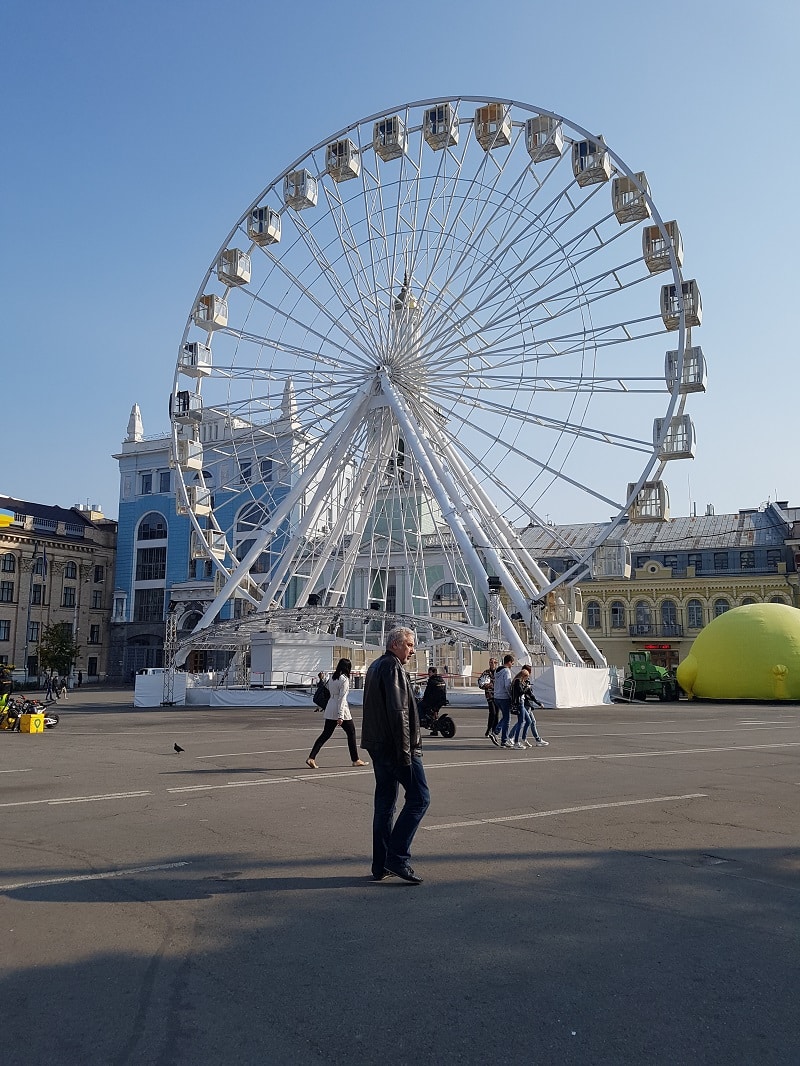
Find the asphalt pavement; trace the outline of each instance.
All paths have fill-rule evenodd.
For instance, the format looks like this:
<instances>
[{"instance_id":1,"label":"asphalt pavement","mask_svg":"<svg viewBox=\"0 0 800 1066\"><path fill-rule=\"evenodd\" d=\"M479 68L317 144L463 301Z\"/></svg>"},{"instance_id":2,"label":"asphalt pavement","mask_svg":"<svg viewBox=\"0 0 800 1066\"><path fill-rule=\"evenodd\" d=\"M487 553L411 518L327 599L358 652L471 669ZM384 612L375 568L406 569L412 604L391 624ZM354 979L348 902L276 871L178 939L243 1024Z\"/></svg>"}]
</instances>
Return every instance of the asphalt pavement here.
<instances>
[{"instance_id":1,"label":"asphalt pavement","mask_svg":"<svg viewBox=\"0 0 800 1066\"><path fill-rule=\"evenodd\" d=\"M421 886L368 879L373 772L351 768L343 734L323 747L315 773L304 762L323 718L311 709L132 709L132 692L81 689L59 707L60 725L42 735L0 733L0 974L3 1066L186 1066L343 1063L444 1064L795 1064L800 1062L800 1020L796 1000L800 938L800 721L796 705L642 704L537 713L538 727L551 746L522 752L497 750L484 738L485 712L451 705L457 736L425 741L425 764L433 802L415 842L413 866L425 878Z\"/></svg>"}]
</instances>

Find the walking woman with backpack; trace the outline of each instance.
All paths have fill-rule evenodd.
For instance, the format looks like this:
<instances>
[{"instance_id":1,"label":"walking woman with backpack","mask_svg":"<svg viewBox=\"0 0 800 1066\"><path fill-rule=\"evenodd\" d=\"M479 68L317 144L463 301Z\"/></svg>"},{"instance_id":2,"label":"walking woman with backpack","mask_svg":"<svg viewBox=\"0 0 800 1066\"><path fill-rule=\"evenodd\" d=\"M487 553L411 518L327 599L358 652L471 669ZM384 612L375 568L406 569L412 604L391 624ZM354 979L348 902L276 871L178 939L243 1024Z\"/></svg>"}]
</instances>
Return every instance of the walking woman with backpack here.
<instances>
[{"instance_id":1,"label":"walking woman with backpack","mask_svg":"<svg viewBox=\"0 0 800 1066\"><path fill-rule=\"evenodd\" d=\"M352 665L350 659L342 658L338 662L334 671L327 683L330 696L324 711L324 729L315 741L306 763L311 769L317 769L316 757L323 746L330 738L338 724L346 734L351 763L355 768L368 765L365 761L361 760L358 753L355 728L347 701L347 695L349 691Z\"/></svg>"}]
</instances>

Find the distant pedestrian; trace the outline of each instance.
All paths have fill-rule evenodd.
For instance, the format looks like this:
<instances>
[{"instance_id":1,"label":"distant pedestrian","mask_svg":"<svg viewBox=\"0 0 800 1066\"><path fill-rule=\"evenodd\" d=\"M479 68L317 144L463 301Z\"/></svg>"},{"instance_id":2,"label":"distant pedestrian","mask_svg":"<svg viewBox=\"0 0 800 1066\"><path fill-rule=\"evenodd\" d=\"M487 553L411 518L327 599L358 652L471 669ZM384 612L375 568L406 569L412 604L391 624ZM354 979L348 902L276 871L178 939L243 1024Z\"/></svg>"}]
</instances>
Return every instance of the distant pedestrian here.
<instances>
[{"instance_id":1,"label":"distant pedestrian","mask_svg":"<svg viewBox=\"0 0 800 1066\"><path fill-rule=\"evenodd\" d=\"M531 671L529 665L525 664L521 668L519 672L512 682L512 702L518 715L518 721L509 734L509 742L518 749L530 748L533 744L526 739L529 729L537 746L548 746L548 742L542 739L538 732L532 706L542 706L541 702L533 695L530 682Z\"/></svg>"},{"instance_id":2,"label":"distant pedestrian","mask_svg":"<svg viewBox=\"0 0 800 1066\"><path fill-rule=\"evenodd\" d=\"M497 666L497 660L492 657L489 661L488 669L481 674L478 680L478 686L482 688L487 702L488 718L485 736L489 738L494 745L498 746L499 740L495 731L497 726L498 712L494 694L494 685Z\"/></svg>"},{"instance_id":3,"label":"distant pedestrian","mask_svg":"<svg viewBox=\"0 0 800 1066\"><path fill-rule=\"evenodd\" d=\"M67 678L63 676L58 682L60 698L66 699L68 698L67 685Z\"/></svg>"},{"instance_id":4,"label":"distant pedestrian","mask_svg":"<svg viewBox=\"0 0 800 1066\"><path fill-rule=\"evenodd\" d=\"M45 694L45 702L51 702L55 698L53 694L53 683L52 679L49 674L46 679Z\"/></svg>"},{"instance_id":5,"label":"distant pedestrian","mask_svg":"<svg viewBox=\"0 0 800 1066\"><path fill-rule=\"evenodd\" d=\"M77 676L77 687L81 687L83 679L83 676L82 671L79 670Z\"/></svg>"},{"instance_id":6,"label":"distant pedestrian","mask_svg":"<svg viewBox=\"0 0 800 1066\"><path fill-rule=\"evenodd\" d=\"M355 728L347 700L352 663L350 659L342 658L338 663L327 685L330 696L324 711L325 722L322 732L316 740L306 761L310 768L317 769L316 757L323 746L330 738L337 726L341 726L346 735L352 765L357 767L366 766L366 762L360 759L357 746Z\"/></svg>"},{"instance_id":7,"label":"distant pedestrian","mask_svg":"<svg viewBox=\"0 0 800 1066\"><path fill-rule=\"evenodd\" d=\"M499 715L500 743L502 747L513 747L508 738L509 726L512 703L512 672L511 668L514 662L514 655L508 652L503 659L503 666L496 672L494 682L494 697Z\"/></svg>"}]
</instances>

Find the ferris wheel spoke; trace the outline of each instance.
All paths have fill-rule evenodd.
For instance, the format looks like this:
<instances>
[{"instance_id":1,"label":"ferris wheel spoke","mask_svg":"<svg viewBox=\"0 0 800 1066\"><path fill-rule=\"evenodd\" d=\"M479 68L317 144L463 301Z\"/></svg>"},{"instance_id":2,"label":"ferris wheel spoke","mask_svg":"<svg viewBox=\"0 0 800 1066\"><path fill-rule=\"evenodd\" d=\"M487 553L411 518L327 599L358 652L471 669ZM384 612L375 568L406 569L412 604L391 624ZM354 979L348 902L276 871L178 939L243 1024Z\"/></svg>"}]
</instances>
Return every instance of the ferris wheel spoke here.
<instances>
[{"instance_id":1,"label":"ferris wheel spoke","mask_svg":"<svg viewBox=\"0 0 800 1066\"><path fill-rule=\"evenodd\" d=\"M541 221L535 214L519 234L514 230L505 244L496 240L492 240L491 255L487 257L487 262L499 260L516 247L528 231L537 231L541 229ZM461 265L467 258L475 243L480 243L489 231L489 226L501 209L498 204L481 231L471 234L471 240L464 248L460 257L443 286L446 290L452 283ZM569 196L569 187L565 187L549 204L550 209L566 198L572 209L564 218L572 217L576 209ZM517 269L508 279L509 283L516 279L517 274L523 276L527 271L525 265L530 253L526 255L519 254ZM526 202L517 205L520 211L520 217L530 208L539 190L538 186L533 191ZM471 285L460 290L460 298L463 302L473 291L477 282L482 279L482 273ZM552 240L552 236L548 230L540 240Z\"/></svg>"},{"instance_id":2,"label":"ferris wheel spoke","mask_svg":"<svg viewBox=\"0 0 800 1066\"><path fill-rule=\"evenodd\" d=\"M611 498L599 492L581 481L571 477L558 468L549 465L524 452L514 444L507 445L510 454L528 459L540 472L550 474L556 479L577 489L588 497L619 510L622 506L619 501ZM459 447L463 454L474 464L476 469L482 469L489 476L494 477L494 471L489 471L475 453L459 441ZM524 508L525 488L512 495L507 493L509 501ZM479 434L489 438L489 434L485 433L481 427L476 427Z\"/></svg>"},{"instance_id":3,"label":"ferris wheel spoke","mask_svg":"<svg viewBox=\"0 0 800 1066\"><path fill-rule=\"evenodd\" d=\"M510 422L515 422L521 427L536 427L582 438L631 450L647 452L652 451L652 443L599 428L552 418L535 411L522 411L517 408L504 406L486 398L479 406L484 413L499 415ZM462 402L461 393L449 394L447 389L443 388L436 393L443 398L448 398L456 402Z\"/></svg>"},{"instance_id":4,"label":"ferris wheel spoke","mask_svg":"<svg viewBox=\"0 0 800 1066\"><path fill-rule=\"evenodd\" d=\"M335 315L330 307L312 293L300 280L287 264L266 249L261 249L265 256L279 271L286 280L302 295L320 316L327 319L331 325L341 331L353 345L357 349L361 350L366 357L371 349L361 334L346 328L342 320ZM277 307L256 293L251 293L253 301L259 303L286 321L305 329L306 323L284 308Z\"/></svg>"},{"instance_id":5,"label":"ferris wheel spoke","mask_svg":"<svg viewBox=\"0 0 800 1066\"><path fill-rule=\"evenodd\" d=\"M316 239L311 228L300 215L295 221L298 231L305 241L312 255L321 268L321 272L343 312L356 327L362 339L362 347L369 351L370 343L375 344L371 324L374 319L365 304L362 294L356 290L358 297L357 305L348 298L348 294L337 273L323 249Z\"/></svg>"}]
</instances>

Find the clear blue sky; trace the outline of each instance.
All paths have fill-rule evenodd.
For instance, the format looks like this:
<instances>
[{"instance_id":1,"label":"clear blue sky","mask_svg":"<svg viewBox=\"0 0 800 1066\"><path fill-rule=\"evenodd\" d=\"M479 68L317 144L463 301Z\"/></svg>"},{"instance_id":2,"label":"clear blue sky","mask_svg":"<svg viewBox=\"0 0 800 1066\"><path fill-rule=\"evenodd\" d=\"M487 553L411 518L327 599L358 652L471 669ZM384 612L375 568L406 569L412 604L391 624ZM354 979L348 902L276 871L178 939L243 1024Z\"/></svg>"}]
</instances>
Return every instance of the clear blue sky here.
<instances>
[{"instance_id":1,"label":"clear blue sky","mask_svg":"<svg viewBox=\"0 0 800 1066\"><path fill-rule=\"evenodd\" d=\"M221 241L253 198L298 155L351 122L406 101L459 94L509 97L551 110L601 134L633 169L645 169L659 212L679 222L686 250L685 275L699 279L705 321L698 335L709 365L709 391L690 405L699 440L696 460L671 464L668 478L673 514L688 514L689 498L720 513L778 498L800 505L794 447L797 422L798 186L797 59L800 7L795 0L674 0L668 3L507 0L504 4L423 0L378 4L371 0L312 0L294 5L241 0L139 0L131 3L48 0L6 0L0 15L4 144L0 205L4 431L0 494L60 505L98 501L110 517L117 514L118 480L115 460L133 402L141 405L146 435L164 431L178 343L197 288Z\"/></svg>"}]
</instances>

